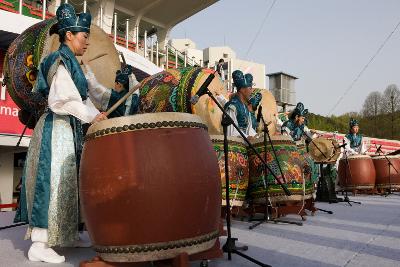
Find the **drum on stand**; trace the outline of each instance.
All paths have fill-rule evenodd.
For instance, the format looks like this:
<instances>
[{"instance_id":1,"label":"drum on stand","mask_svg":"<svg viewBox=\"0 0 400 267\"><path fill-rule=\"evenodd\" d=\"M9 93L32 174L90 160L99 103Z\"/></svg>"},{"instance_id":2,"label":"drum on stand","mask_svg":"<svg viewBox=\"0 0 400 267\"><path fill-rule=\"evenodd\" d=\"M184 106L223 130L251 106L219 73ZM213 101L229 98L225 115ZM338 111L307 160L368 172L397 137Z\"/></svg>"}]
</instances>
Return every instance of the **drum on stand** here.
<instances>
[{"instance_id":1,"label":"drum on stand","mask_svg":"<svg viewBox=\"0 0 400 267\"><path fill-rule=\"evenodd\" d=\"M396 155L397 156L386 155L388 156L372 156L372 160L374 164L376 173L376 189L388 189L390 188L395 189L400 189L400 156ZM389 177L389 164L388 159L392 165L390 165L390 180Z\"/></svg>"},{"instance_id":2,"label":"drum on stand","mask_svg":"<svg viewBox=\"0 0 400 267\"><path fill-rule=\"evenodd\" d=\"M339 180L339 186L344 190L369 190L375 187L376 174L374 164L370 156L366 155L352 155L347 157L348 165L346 163L346 159L344 158L340 159L339 164L338 174Z\"/></svg>"},{"instance_id":3,"label":"drum on stand","mask_svg":"<svg viewBox=\"0 0 400 267\"><path fill-rule=\"evenodd\" d=\"M275 136L271 136L271 139L277 154L277 159L284 174L284 180L280 172L269 142L267 144L267 163L271 169L284 185L285 184L292 195L290 196L286 196L283 190L271 173L267 173L266 178L268 182L268 192L272 202L276 202L297 201L306 199L311 197L310 190L305 186L302 172L303 170L304 160L299 152L295 143L289 136L279 135ZM254 203L266 203L266 188L263 177L264 177L264 167L262 163L252 150L248 150L249 158L249 195ZM265 154L263 138L258 138L252 142L256 150L256 151L260 153L262 158L264 158Z\"/></svg>"},{"instance_id":4,"label":"drum on stand","mask_svg":"<svg viewBox=\"0 0 400 267\"><path fill-rule=\"evenodd\" d=\"M37 92L32 91L34 85L37 77L38 69L42 59L59 48L59 37L57 33L50 36L50 29L57 21L53 18L35 24L27 29L14 40L9 47L5 59L5 64L4 73L7 78L7 89L14 102L23 110L32 111L42 111L47 105L47 99ZM117 51L108 35L98 26L91 24L91 32L89 40L90 44L86 52L83 56L91 67L100 83L110 88L114 86L115 73L120 67L120 63Z\"/></svg>"},{"instance_id":5,"label":"drum on stand","mask_svg":"<svg viewBox=\"0 0 400 267\"><path fill-rule=\"evenodd\" d=\"M245 141L241 138L237 137L228 137L228 158L229 172L230 184L229 193L230 205L233 206L241 207L245 200L248 187L249 175L247 148ZM222 195L222 205L226 205L226 192L225 169L224 139L224 135L211 135L210 137L218 160L221 177Z\"/></svg>"},{"instance_id":6,"label":"drum on stand","mask_svg":"<svg viewBox=\"0 0 400 267\"><path fill-rule=\"evenodd\" d=\"M341 152L339 147L337 148L339 145L336 139L330 139L322 137L318 137L313 139L313 140L314 141L309 144L309 154L313 159L314 161L319 163L334 164L339 157Z\"/></svg>"},{"instance_id":7,"label":"drum on stand","mask_svg":"<svg viewBox=\"0 0 400 267\"><path fill-rule=\"evenodd\" d=\"M147 78L142 81L140 87L140 96L139 113L169 112L177 112L192 113L198 115L208 127L209 134L222 134L222 125L221 127L222 112L208 95L202 95L196 105L191 105L190 100L213 71L211 69L196 67L189 67L180 69L169 69ZM216 76L208 87L211 92L226 95L226 91L222 82L217 73Z\"/></svg>"},{"instance_id":8,"label":"drum on stand","mask_svg":"<svg viewBox=\"0 0 400 267\"><path fill-rule=\"evenodd\" d=\"M198 116L181 113L157 113L153 114L142 114L105 120L91 126L86 136L82 156L80 174L80 193L84 218L95 250L103 260L114 262L128 262L151 261L173 258L182 253L193 254L210 249L215 243L219 234L221 202L221 189L219 167L206 127Z\"/></svg>"}]
</instances>

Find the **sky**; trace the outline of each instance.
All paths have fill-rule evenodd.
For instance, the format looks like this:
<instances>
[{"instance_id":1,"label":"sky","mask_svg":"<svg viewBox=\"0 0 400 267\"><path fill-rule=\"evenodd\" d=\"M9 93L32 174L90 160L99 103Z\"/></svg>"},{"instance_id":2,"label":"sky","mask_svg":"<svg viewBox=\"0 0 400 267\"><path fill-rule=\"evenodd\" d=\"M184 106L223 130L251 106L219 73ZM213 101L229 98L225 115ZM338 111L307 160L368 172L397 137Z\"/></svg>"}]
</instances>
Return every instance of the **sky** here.
<instances>
[{"instance_id":1,"label":"sky","mask_svg":"<svg viewBox=\"0 0 400 267\"><path fill-rule=\"evenodd\" d=\"M393 34L387 43L336 108L331 112L335 105L400 21L400 0L277 0L274 5L247 57L247 52L274 0L221 0L175 26L170 33L170 38L188 38L194 41L200 50L212 46L230 46L236 53L238 58L265 64L267 73L282 71L298 77L295 84L296 100L303 102L310 112L323 115L340 115L347 112L360 111L367 95L373 91L383 91L390 84L397 84L400 88L400 26Z\"/></svg>"}]
</instances>

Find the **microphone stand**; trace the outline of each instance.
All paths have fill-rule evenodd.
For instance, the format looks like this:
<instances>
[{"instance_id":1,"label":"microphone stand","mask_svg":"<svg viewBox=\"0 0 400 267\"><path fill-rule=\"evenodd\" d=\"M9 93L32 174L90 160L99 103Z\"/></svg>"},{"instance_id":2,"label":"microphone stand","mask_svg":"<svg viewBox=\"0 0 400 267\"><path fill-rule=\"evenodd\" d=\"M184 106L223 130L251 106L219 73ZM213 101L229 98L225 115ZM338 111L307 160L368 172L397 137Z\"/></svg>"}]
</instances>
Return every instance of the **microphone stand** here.
<instances>
[{"instance_id":1,"label":"microphone stand","mask_svg":"<svg viewBox=\"0 0 400 267\"><path fill-rule=\"evenodd\" d=\"M270 203L272 208L272 205L269 200L269 184L268 179L266 176L267 171L266 164L264 164L264 186L266 193L265 197L266 199L266 213L264 214L264 218L258 222L250 226L249 225L249 229L253 229L258 226L265 222L266 223L272 222L274 223L278 223L278 222L282 223L293 224L301 226L304 224L301 222L295 222L277 219L270 217L269 210ZM284 180L284 175L280 165L280 163L277 157L275 148L271 139L269 131L268 126L265 121L263 116L261 112L259 115L263 124L263 134L264 156L264 160L267 161L267 135L270 142L270 144L276 161L278 165L278 167L283 178Z\"/></svg>"},{"instance_id":2,"label":"microphone stand","mask_svg":"<svg viewBox=\"0 0 400 267\"><path fill-rule=\"evenodd\" d=\"M349 171L350 176L352 175L351 172L350 163L349 165L347 151L344 147L345 161L346 165L345 172L345 196L343 200L343 202L347 202L351 207L353 205L350 203L361 204L361 202L355 201L351 201L348 196L347 187L348 183L347 174L347 166Z\"/></svg>"},{"instance_id":3,"label":"microphone stand","mask_svg":"<svg viewBox=\"0 0 400 267\"><path fill-rule=\"evenodd\" d=\"M265 161L256 150L236 124L210 91L207 86L204 94L207 94L213 101L223 113L222 122L224 138L224 154L225 162L226 202L226 206L227 238L226 242L223 246L223 251L228 254L228 260L232 260L232 253L236 254L260 266L266 267L270 267L270 265L265 264L239 251L240 250L246 250L249 248L246 246L242 247L238 247L234 244L238 239L232 237L231 232L231 215L229 193L229 189L230 187L229 182L228 149L227 128L230 124L237 130L243 139L248 145L260 160L267 168L272 174L278 183L282 188L285 192L286 195L290 196L291 194L289 190L282 183L272 171Z\"/></svg>"},{"instance_id":4,"label":"microphone stand","mask_svg":"<svg viewBox=\"0 0 400 267\"><path fill-rule=\"evenodd\" d=\"M377 151L379 154L379 151L382 152L383 156L384 156L386 161L387 161L388 167L389 183L389 190L384 193L385 198L386 197L391 194L394 194L392 193L391 182L391 165L396 172L396 173L400 173L399 172L388 157L384 154L383 153L380 147L379 147Z\"/></svg>"}]
</instances>

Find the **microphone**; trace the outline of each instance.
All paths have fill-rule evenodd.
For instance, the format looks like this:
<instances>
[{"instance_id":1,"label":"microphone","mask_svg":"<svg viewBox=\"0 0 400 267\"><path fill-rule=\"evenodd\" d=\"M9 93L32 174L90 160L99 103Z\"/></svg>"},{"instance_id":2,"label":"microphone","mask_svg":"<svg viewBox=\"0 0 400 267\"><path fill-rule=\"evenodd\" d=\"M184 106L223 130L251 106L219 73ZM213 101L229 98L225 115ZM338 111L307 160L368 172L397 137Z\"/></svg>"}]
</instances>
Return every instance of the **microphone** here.
<instances>
[{"instance_id":1,"label":"microphone","mask_svg":"<svg viewBox=\"0 0 400 267\"><path fill-rule=\"evenodd\" d=\"M261 119L262 115L262 106L260 105L258 109L257 119L257 123L259 123Z\"/></svg>"},{"instance_id":2,"label":"microphone","mask_svg":"<svg viewBox=\"0 0 400 267\"><path fill-rule=\"evenodd\" d=\"M200 97L205 94L207 93L208 87L214 78L215 77L214 73L211 73L207 78L203 84L201 86L195 95L191 97L190 101L192 105L194 105L198 102Z\"/></svg>"}]
</instances>

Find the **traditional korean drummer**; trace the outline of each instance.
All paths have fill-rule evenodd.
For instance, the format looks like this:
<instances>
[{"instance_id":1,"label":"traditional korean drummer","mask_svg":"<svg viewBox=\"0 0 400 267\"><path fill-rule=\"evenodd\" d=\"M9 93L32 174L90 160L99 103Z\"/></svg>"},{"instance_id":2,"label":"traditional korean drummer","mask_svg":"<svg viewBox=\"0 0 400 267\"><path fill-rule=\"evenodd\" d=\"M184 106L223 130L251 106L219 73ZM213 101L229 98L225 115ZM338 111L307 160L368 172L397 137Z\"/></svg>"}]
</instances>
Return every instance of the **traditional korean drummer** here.
<instances>
[{"instance_id":1,"label":"traditional korean drummer","mask_svg":"<svg viewBox=\"0 0 400 267\"><path fill-rule=\"evenodd\" d=\"M252 137L256 135L256 125L254 125L249 107L249 101L251 97L253 90L252 86L253 84L253 76L249 73L244 75L242 71L236 69L232 74L233 81L237 89L237 93L226 103L224 108L235 123L243 133L247 137ZM227 130L228 136L240 136L239 132L231 125L229 125Z\"/></svg>"},{"instance_id":2,"label":"traditional korean drummer","mask_svg":"<svg viewBox=\"0 0 400 267\"><path fill-rule=\"evenodd\" d=\"M282 124L281 128L281 132L283 135L287 135L291 136L294 141L300 141L304 135L308 140L313 140L314 136L310 129L308 128L306 124L307 124L306 116L308 113L308 109L305 109L303 103L299 102L296 106L292 113L290 115L289 119Z\"/></svg>"},{"instance_id":3,"label":"traditional korean drummer","mask_svg":"<svg viewBox=\"0 0 400 267\"><path fill-rule=\"evenodd\" d=\"M346 144L347 144L345 148L347 153L347 156L352 155L361 154L365 154L366 152L366 147L362 140L362 136L359 132L359 124L357 120L352 118L351 118L349 122L349 133L345 136L344 140Z\"/></svg>"}]
</instances>

